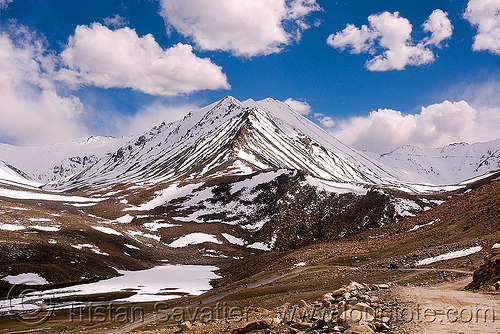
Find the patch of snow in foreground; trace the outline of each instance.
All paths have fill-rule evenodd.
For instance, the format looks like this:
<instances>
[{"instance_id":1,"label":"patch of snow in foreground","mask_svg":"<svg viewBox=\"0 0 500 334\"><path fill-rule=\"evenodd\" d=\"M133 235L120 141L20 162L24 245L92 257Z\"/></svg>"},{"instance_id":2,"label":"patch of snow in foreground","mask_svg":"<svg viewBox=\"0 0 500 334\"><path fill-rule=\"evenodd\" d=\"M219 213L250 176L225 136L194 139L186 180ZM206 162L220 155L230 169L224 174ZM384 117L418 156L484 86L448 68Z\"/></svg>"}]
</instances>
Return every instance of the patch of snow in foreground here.
<instances>
[{"instance_id":1,"label":"patch of snow in foreground","mask_svg":"<svg viewBox=\"0 0 500 334\"><path fill-rule=\"evenodd\" d=\"M301 267L306 266L306 263L305 262L301 262L293 265L296 267Z\"/></svg>"},{"instance_id":2,"label":"patch of snow in foreground","mask_svg":"<svg viewBox=\"0 0 500 334\"><path fill-rule=\"evenodd\" d=\"M79 207L86 207L95 205L98 203L71 203L72 206Z\"/></svg>"},{"instance_id":3,"label":"patch of snow in foreground","mask_svg":"<svg viewBox=\"0 0 500 334\"><path fill-rule=\"evenodd\" d=\"M36 229L41 231L52 232L56 232L60 230L60 226L46 226L37 225L33 226L29 226L29 228Z\"/></svg>"},{"instance_id":4,"label":"patch of snow in foreground","mask_svg":"<svg viewBox=\"0 0 500 334\"><path fill-rule=\"evenodd\" d=\"M25 227L20 225L4 223L0 223L0 230L17 231L26 229L25 228Z\"/></svg>"},{"instance_id":5,"label":"patch of snow in foreground","mask_svg":"<svg viewBox=\"0 0 500 334\"><path fill-rule=\"evenodd\" d=\"M171 227L182 226L177 224L164 223L160 223L155 221L156 222L146 223L142 225L147 229L151 231L157 231L161 228L167 228Z\"/></svg>"},{"instance_id":6,"label":"patch of snow in foreground","mask_svg":"<svg viewBox=\"0 0 500 334\"><path fill-rule=\"evenodd\" d=\"M4 280L11 284L15 284L36 285L45 285L50 283L47 280L35 273L22 273L24 274L14 275L10 275L3 278L3 280Z\"/></svg>"},{"instance_id":7,"label":"patch of snow in foreground","mask_svg":"<svg viewBox=\"0 0 500 334\"><path fill-rule=\"evenodd\" d=\"M241 246L243 246L245 244L245 240L236 237L226 233L222 233L223 237L227 239L230 243L235 244Z\"/></svg>"},{"instance_id":8,"label":"patch of snow in foreground","mask_svg":"<svg viewBox=\"0 0 500 334\"><path fill-rule=\"evenodd\" d=\"M117 218L115 221L119 223L126 224L131 223L134 218L134 217L128 214L127 215Z\"/></svg>"},{"instance_id":9,"label":"patch of snow in foreground","mask_svg":"<svg viewBox=\"0 0 500 334\"><path fill-rule=\"evenodd\" d=\"M457 251L451 252L434 257L424 259L417 262L416 265L425 265L440 261L446 260L453 259L470 255L478 252L482 250L482 246L478 246L467 249L465 249Z\"/></svg>"},{"instance_id":10,"label":"patch of snow in foreground","mask_svg":"<svg viewBox=\"0 0 500 334\"><path fill-rule=\"evenodd\" d=\"M196 244L200 244L206 242L210 242L218 244L222 244L222 242L217 239L215 235L208 234L204 233L192 233L190 234L189 234L179 238L168 245L168 246L176 248L184 247L188 245Z\"/></svg>"},{"instance_id":11,"label":"patch of snow in foreground","mask_svg":"<svg viewBox=\"0 0 500 334\"><path fill-rule=\"evenodd\" d=\"M496 249L500 248L500 243L495 243L492 247L492 249Z\"/></svg>"},{"instance_id":12,"label":"patch of snow in foreground","mask_svg":"<svg viewBox=\"0 0 500 334\"><path fill-rule=\"evenodd\" d=\"M153 239L159 241L161 240L161 237L159 236L148 233L145 233L141 231L136 231L130 230L126 233L128 234L137 241L143 243L134 237L138 235L147 238Z\"/></svg>"},{"instance_id":13,"label":"patch of snow in foreground","mask_svg":"<svg viewBox=\"0 0 500 334\"><path fill-rule=\"evenodd\" d=\"M416 225L412 228L409 230L407 231L410 232L411 232L419 229L426 226L429 226L435 223L435 222L439 222L440 221L439 217L438 219L432 221L426 224L420 225Z\"/></svg>"},{"instance_id":14,"label":"patch of snow in foreground","mask_svg":"<svg viewBox=\"0 0 500 334\"><path fill-rule=\"evenodd\" d=\"M94 229L104 233L112 235L116 235L120 236L123 235L119 232L111 228L102 226L90 226Z\"/></svg>"},{"instance_id":15,"label":"patch of snow in foreground","mask_svg":"<svg viewBox=\"0 0 500 334\"><path fill-rule=\"evenodd\" d=\"M71 247L81 250L84 248L88 248L92 251L97 254L102 255L108 256L109 254L105 252L102 252L98 246L91 244L79 244L77 245L71 245Z\"/></svg>"},{"instance_id":16,"label":"patch of snow in foreground","mask_svg":"<svg viewBox=\"0 0 500 334\"><path fill-rule=\"evenodd\" d=\"M261 250L266 251L271 251L272 249L273 248L269 245L265 243L260 242L256 242L247 246L249 248Z\"/></svg>"}]
</instances>

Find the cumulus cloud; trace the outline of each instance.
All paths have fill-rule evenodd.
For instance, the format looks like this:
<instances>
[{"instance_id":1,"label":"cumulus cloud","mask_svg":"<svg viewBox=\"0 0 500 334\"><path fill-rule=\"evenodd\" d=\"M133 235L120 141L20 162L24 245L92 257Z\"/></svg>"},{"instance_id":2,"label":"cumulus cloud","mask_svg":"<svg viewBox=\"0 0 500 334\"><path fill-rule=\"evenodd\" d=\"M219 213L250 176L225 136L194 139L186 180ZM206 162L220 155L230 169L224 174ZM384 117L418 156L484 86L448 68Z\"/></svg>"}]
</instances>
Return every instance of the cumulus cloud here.
<instances>
[{"instance_id":1,"label":"cumulus cloud","mask_svg":"<svg viewBox=\"0 0 500 334\"><path fill-rule=\"evenodd\" d=\"M4 9L8 7L7 6L14 0L0 0L0 9Z\"/></svg>"},{"instance_id":2,"label":"cumulus cloud","mask_svg":"<svg viewBox=\"0 0 500 334\"><path fill-rule=\"evenodd\" d=\"M112 17L107 17L103 19L104 25L105 25L113 29L123 28L129 24L128 20L118 14L116 14Z\"/></svg>"},{"instance_id":3,"label":"cumulus cloud","mask_svg":"<svg viewBox=\"0 0 500 334\"><path fill-rule=\"evenodd\" d=\"M148 34L142 37L138 36L134 29L126 28L112 30L98 23L94 23L90 26L77 26L74 36L70 36L68 44L61 54L62 62L67 68L60 71L59 79L70 84L78 84L91 85L104 88L130 88L150 95L169 96L191 93L196 91L208 89L213 90L230 88L226 77L221 68L205 58L199 58L193 53L191 46L180 43L166 50L160 47L152 35Z\"/></svg>"},{"instance_id":4,"label":"cumulus cloud","mask_svg":"<svg viewBox=\"0 0 500 334\"><path fill-rule=\"evenodd\" d=\"M489 51L495 54L500 54L500 0L469 0L464 16L472 25L477 26L477 33L474 39L473 50L480 51Z\"/></svg>"},{"instance_id":5,"label":"cumulus cloud","mask_svg":"<svg viewBox=\"0 0 500 334\"><path fill-rule=\"evenodd\" d=\"M334 120L330 117L328 116L324 116L319 118L319 121L324 127L329 128L334 127L336 124Z\"/></svg>"},{"instance_id":6,"label":"cumulus cloud","mask_svg":"<svg viewBox=\"0 0 500 334\"><path fill-rule=\"evenodd\" d=\"M284 101L288 106L289 106L295 111L303 115L308 115L311 111L311 107L307 102L303 101L294 100L293 98L288 98L288 99Z\"/></svg>"},{"instance_id":7,"label":"cumulus cloud","mask_svg":"<svg viewBox=\"0 0 500 334\"><path fill-rule=\"evenodd\" d=\"M320 113L314 113L314 119L316 119L323 127L327 128L331 128L335 126L336 124L336 122L330 117Z\"/></svg>"},{"instance_id":8,"label":"cumulus cloud","mask_svg":"<svg viewBox=\"0 0 500 334\"><path fill-rule=\"evenodd\" d=\"M422 108L420 113L404 115L399 111L388 109L381 109L371 112L367 117L354 117L339 124L339 129L333 133L342 141L356 148L381 153L388 152L401 145L409 144L421 147L437 147L456 142L472 142L493 140L500 137L500 129L498 125L500 121L500 108L486 108L476 109L464 101L455 102L445 101L441 103Z\"/></svg>"},{"instance_id":9,"label":"cumulus cloud","mask_svg":"<svg viewBox=\"0 0 500 334\"><path fill-rule=\"evenodd\" d=\"M417 43L411 38L412 26L408 19L400 16L399 12L389 13L373 14L368 17L369 25L363 25L359 28L351 24L347 25L345 29L329 36L326 43L337 49L344 50L348 49L352 54L366 53L373 54L374 58L366 62L367 70L374 71L403 70L408 65L418 66L433 62L435 58L433 51L426 46L433 44L437 46L445 39L451 36L452 27L446 13L438 9L433 12L423 26L424 31L429 32L433 35Z\"/></svg>"},{"instance_id":10,"label":"cumulus cloud","mask_svg":"<svg viewBox=\"0 0 500 334\"><path fill-rule=\"evenodd\" d=\"M310 27L305 18L312 12L322 10L315 0L248 0L244 1L234 0L161 0L161 14L165 19L167 26L172 27L185 36L190 37L199 48L206 50L221 50L231 52L235 55L249 57L279 52L284 46L301 39L301 32Z\"/></svg>"},{"instance_id":11,"label":"cumulus cloud","mask_svg":"<svg viewBox=\"0 0 500 334\"><path fill-rule=\"evenodd\" d=\"M422 25L425 32L429 32L432 34L430 38L425 41L425 44L428 45L433 44L439 47L442 41L451 37L452 36L453 26L447 16L447 13L439 9L435 9L429 17L427 21Z\"/></svg>"},{"instance_id":12,"label":"cumulus cloud","mask_svg":"<svg viewBox=\"0 0 500 334\"><path fill-rule=\"evenodd\" d=\"M61 96L54 85L53 76L56 59L54 55L47 51L45 41L24 27L16 25L9 31L0 31L0 141L25 145L38 144L82 138L85 136L85 130L78 125L78 120L83 110L82 102L75 96Z\"/></svg>"}]
</instances>

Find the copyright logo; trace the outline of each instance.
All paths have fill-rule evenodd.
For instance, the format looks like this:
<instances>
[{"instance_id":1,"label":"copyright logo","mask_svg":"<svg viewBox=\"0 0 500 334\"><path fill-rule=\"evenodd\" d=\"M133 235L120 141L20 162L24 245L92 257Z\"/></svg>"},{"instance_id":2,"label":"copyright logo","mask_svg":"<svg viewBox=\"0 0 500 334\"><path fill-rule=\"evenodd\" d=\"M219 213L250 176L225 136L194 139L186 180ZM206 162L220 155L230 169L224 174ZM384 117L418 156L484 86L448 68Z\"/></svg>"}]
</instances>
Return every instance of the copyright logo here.
<instances>
[{"instance_id":1,"label":"copyright logo","mask_svg":"<svg viewBox=\"0 0 500 334\"><path fill-rule=\"evenodd\" d=\"M15 315L17 320L25 324L34 326L42 324L52 316L54 311L53 294L39 290L37 287L43 285L44 282L33 279L27 279L18 282L12 286L7 295L6 303L11 315Z\"/></svg>"}]
</instances>

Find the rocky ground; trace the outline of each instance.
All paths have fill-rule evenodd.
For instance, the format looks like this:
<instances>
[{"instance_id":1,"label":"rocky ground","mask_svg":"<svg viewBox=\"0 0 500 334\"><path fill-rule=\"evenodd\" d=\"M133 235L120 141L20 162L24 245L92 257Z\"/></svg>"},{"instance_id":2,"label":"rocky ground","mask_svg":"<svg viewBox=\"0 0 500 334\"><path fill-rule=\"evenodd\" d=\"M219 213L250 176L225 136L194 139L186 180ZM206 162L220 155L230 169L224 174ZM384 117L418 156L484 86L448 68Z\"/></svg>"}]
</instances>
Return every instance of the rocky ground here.
<instances>
[{"instance_id":1,"label":"rocky ground","mask_svg":"<svg viewBox=\"0 0 500 334\"><path fill-rule=\"evenodd\" d=\"M484 259L484 261L480 268L474 272L473 280L467 287L467 289L476 290L483 289L481 290L500 291L500 248L493 248L490 252Z\"/></svg>"},{"instance_id":2,"label":"rocky ground","mask_svg":"<svg viewBox=\"0 0 500 334\"><path fill-rule=\"evenodd\" d=\"M250 308L240 316L223 317L222 319L210 319L205 322L202 316L195 321L183 321L169 327L148 331L140 332L144 334L161 333L204 333L208 334L215 333L327 333L365 334L389 332L391 328L392 304L379 298L379 289L388 289L390 285L371 285L352 282L347 285L328 293L324 294L320 300L309 302L302 300L297 304L293 305L287 303L279 307L268 310L260 307Z\"/></svg>"}]
</instances>

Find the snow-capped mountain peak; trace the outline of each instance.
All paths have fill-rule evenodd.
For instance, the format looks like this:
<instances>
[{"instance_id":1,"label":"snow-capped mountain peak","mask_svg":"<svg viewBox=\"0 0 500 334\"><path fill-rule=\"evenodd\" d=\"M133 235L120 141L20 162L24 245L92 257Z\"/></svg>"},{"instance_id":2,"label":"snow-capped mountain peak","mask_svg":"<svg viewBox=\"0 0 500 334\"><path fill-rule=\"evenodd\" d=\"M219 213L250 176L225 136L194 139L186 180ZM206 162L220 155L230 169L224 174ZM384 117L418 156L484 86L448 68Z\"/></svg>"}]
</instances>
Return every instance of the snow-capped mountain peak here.
<instances>
[{"instance_id":1,"label":"snow-capped mountain peak","mask_svg":"<svg viewBox=\"0 0 500 334\"><path fill-rule=\"evenodd\" d=\"M277 169L300 170L314 177L337 182L373 185L378 184L392 185L404 182L409 183L454 184L499 168L499 156L500 140L472 145L461 143L435 149L421 149L411 146L403 146L390 153L381 156L356 150L342 143L331 134L307 118L291 109L286 103L270 98L257 101L250 99L242 102L230 95L199 110L193 110L182 119L168 124L163 123L135 138L90 137L85 143L56 144L45 147L17 147L0 143L0 160L4 160L11 168L6 169L38 182L47 183L46 188L68 189L79 188L92 185L142 181L153 183L181 180L192 182L234 175L244 175Z\"/></svg>"},{"instance_id":2,"label":"snow-capped mountain peak","mask_svg":"<svg viewBox=\"0 0 500 334\"><path fill-rule=\"evenodd\" d=\"M272 169L302 170L313 176L338 182L345 182L375 184L395 181L397 175L377 161L343 144L330 134L303 116L292 110L287 104L270 98L259 101L248 100L243 102L229 96L198 111L192 111L181 120L154 128L137 139L129 142L107 157L102 158L94 165L78 174L50 183L50 187L78 187L95 183L102 184L141 179L153 182L180 179L178 178L195 180L219 177L225 174L232 175L242 175Z\"/></svg>"}]
</instances>

